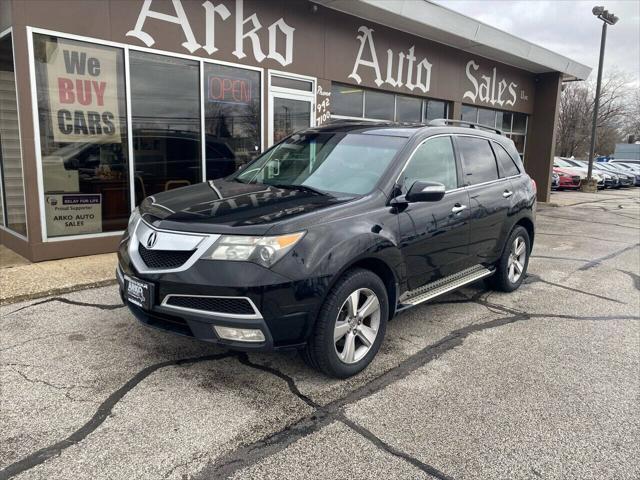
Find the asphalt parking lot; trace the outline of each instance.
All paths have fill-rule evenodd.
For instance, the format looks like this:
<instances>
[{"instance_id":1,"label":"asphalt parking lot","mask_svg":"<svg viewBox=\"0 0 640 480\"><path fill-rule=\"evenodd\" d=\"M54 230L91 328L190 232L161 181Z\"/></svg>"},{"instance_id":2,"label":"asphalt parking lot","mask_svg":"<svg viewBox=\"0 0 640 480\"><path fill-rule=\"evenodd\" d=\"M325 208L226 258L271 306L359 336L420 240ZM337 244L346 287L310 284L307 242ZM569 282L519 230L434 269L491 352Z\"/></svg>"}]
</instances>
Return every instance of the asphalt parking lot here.
<instances>
[{"instance_id":1,"label":"asphalt parking lot","mask_svg":"<svg viewBox=\"0 0 640 480\"><path fill-rule=\"evenodd\" d=\"M638 479L640 473L640 188L623 191L606 191L571 206L539 208L535 245L526 282L515 294L490 292L482 282L400 315L390 323L382 349L370 369L347 381L330 380L307 368L296 354L239 354L148 329L138 324L121 304L115 286L87 290L0 308L1 409L0 414L0 478L43 479L373 478ZM581 193L553 193L556 200Z\"/></svg>"}]
</instances>

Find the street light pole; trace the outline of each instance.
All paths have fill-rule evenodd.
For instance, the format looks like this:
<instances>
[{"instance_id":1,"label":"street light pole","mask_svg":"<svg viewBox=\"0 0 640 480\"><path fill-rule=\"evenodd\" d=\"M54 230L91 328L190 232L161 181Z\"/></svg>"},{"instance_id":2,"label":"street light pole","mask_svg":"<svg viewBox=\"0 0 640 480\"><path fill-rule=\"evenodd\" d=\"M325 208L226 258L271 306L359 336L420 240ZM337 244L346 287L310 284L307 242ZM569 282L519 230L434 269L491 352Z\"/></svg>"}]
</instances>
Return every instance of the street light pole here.
<instances>
[{"instance_id":1,"label":"street light pole","mask_svg":"<svg viewBox=\"0 0 640 480\"><path fill-rule=\"evenodd\" d=\"M597 78L594 106L591 139L588 162L587 185L591 183L597 131L597 123L600 95L602 75L607 29L607 25L613 25L618 21L618 17L601 6L597 6L592 9L592 13L599 19L603 21L600 50Z\"/></svg>"},{"instance_id":2,"label":"street light pole","mask_svg":"<svg viewBox=\"0 0 640 480\"><path fill-rule=\"evenodd\" d=\"M595 97L592 126L588 168L587 179L587 183L591 182L592 175L593 163L595 152L595 147L597 131L597 124L599 105L604 55L606 39L607 27L608 26L607 22L603 22L602 29L600 51Z\"/></svg>"}]
</instances>

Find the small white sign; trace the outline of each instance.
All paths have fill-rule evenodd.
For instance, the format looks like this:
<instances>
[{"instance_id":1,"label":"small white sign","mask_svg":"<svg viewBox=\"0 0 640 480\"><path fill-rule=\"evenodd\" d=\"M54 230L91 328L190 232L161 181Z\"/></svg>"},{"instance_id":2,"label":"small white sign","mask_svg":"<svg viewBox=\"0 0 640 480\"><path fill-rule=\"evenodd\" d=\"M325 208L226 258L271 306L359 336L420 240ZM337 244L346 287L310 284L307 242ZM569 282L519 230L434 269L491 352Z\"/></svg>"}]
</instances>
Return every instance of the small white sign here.
<instances>
[{"instance_id":1,"label":"small white sign","mask_svg":"<svg viewBox=\"0 0 640 480\"><path fill-rule=\"evenodd\" d=\"M93 233L102 233L102 201L101 194L50 194L46 196L46 214L47 232L49 237Z\"/></svg>"}]
</instances>

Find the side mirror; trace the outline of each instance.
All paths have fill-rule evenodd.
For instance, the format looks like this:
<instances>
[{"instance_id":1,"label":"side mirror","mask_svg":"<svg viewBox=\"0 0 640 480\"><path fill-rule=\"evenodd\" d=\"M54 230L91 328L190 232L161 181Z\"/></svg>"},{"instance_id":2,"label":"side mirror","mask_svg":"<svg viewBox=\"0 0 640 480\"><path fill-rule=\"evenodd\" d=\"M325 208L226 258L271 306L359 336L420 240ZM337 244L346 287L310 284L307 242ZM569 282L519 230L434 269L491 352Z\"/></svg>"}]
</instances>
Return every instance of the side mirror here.
<instances>
[{"instance_id":1,"label":"side mirror","mask_svg":"<svg viewBox=\"0 0 640 480\"><path fill-rule=\"evenodd\" d=\"M415 181L405 196L406 201L411 203L416 202L433 202L441 200L445 194L446 188L443 184L435 182L419 181Z\"/></svg>"}]
</instances>

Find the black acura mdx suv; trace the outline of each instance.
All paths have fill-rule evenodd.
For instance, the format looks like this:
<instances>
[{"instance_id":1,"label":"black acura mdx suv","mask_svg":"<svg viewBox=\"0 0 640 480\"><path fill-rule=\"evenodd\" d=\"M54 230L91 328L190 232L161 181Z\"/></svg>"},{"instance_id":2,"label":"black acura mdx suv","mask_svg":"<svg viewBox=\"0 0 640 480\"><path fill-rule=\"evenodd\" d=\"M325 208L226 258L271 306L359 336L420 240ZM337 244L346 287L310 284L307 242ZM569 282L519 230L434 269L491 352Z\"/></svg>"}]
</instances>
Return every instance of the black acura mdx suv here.
<instances>
[{"instance_id":1,"label":"black acura mdx suv","mask_svg":"<svg viewBox=\"0 0 640 480\"><path fill-rule=\"evenodd\" d=\"M119 248L118 279L123 300L137 318L147 325L242 350L271 350L299 348L310 365L331 376L343 378L356 374L369 364L381 346L388 321L399 312L487 276L493 287L506 292L517 289L524 279L534 238L536 185L524 169L513 142L505 136L475 124L438 120L425 125L360 122L335 123L293 134L229 177L148 196L132 214Z\"/></svg>"}]
</instances>

